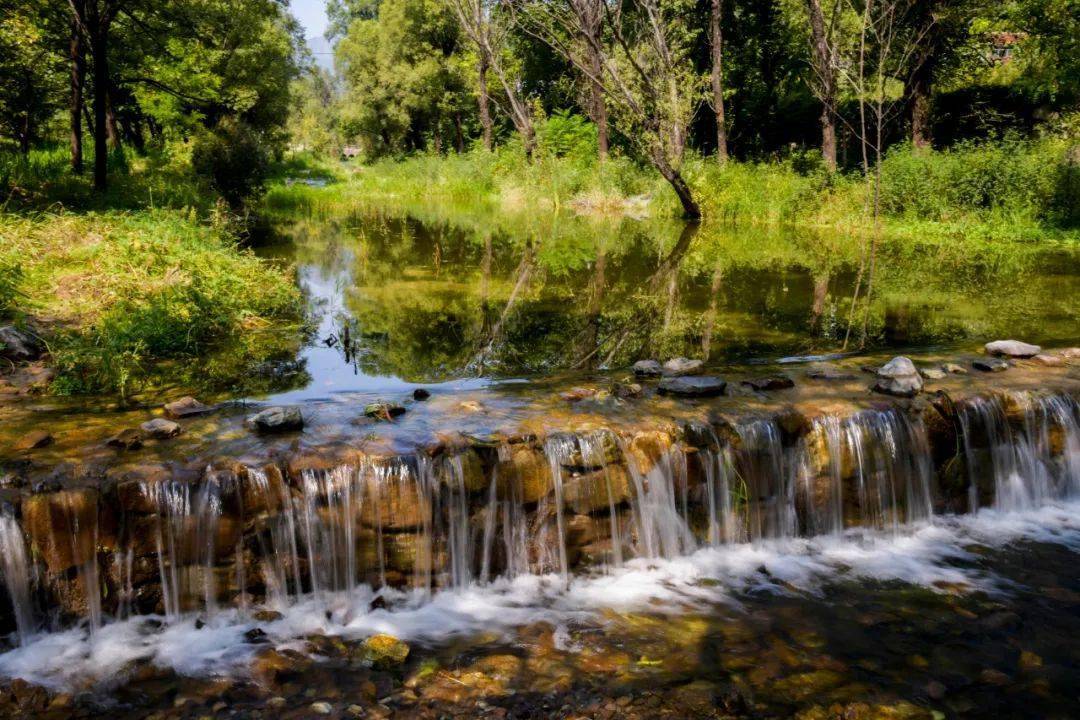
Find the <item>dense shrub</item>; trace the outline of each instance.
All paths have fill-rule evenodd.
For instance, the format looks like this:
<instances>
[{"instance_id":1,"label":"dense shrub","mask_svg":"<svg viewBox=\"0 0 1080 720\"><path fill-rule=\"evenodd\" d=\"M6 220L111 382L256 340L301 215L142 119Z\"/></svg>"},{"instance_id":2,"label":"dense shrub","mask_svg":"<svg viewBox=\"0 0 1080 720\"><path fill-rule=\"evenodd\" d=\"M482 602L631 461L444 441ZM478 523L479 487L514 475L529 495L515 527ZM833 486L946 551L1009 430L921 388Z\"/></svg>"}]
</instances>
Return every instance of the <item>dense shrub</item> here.
<instances>
[{"instance_id":1,"label":"dense shrub","mask_svg":"<svg viewBox=\"0 0 1080 720\"><path fill-rule=\"evenodd\" d=\"M262 189L269 171L271 158L266 146L259 134L240 122L225 121L212 131L207 131L197 136L192 153L192 164L198 174L208 179L213 187L233 208L237 208Z\"/></svg>"}]
</instances>

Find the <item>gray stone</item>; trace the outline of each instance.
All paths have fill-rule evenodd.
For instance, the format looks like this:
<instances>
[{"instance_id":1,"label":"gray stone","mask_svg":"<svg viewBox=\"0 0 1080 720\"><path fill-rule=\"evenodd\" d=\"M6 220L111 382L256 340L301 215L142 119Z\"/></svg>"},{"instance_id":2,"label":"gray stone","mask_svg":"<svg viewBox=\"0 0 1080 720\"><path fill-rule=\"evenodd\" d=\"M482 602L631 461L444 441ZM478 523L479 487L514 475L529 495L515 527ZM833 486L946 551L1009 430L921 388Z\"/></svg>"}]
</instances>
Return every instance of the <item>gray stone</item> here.
<instances>
[{"instance_id":1,"label":"gray stone","mask_svg":"<svg viewBox=\"0 0 1080 720\"><path fill-rule=\"evenodd\" d=\"M122 430L106 441L107 445L114 448L127 451L140 449L143 445L143 439L140 431L132 428Z\"/></svg>"},{"instance_id":2,"label":"gray stone","mask_svg":"<svg viewBox=\"0 0 1080 720\"><path fill-rule=\"evenodd\" d=\"M683 397L712 397L723 395L727 384L725 380L715 376L687 376L681 377L665 378L658 387L658 393Z\"/></svg>"},{"instance_id":3,"label":"gray stone","mask_svg":"<svg viewBox=\"0 0 1080 720\"><path fill-rule=\"evenodd\" d=\"M178 419L211 412L213 408L202 403L192 397L188 396L175 401L165 404L164 409L167 416L174 419Z\"/></svg>"},{"instance_id":4,"label":"gray stone","mask_svg":"<svg viewBox=\"0 0 1080 720\"><path fill-rule=\"evenodd\" d=\"M140 430L148 437L155 439L169 439L177 436L182 432L182 428L178 423L162 418L155 418L140 425Z\"/></svg>"},{"instance_id":5,"label":"gray stone","mask_svg":"<svg viewBox=\"0 0 1080 720\"><path fill-rule=\"evenodd\" d=\"M640 360L633 365L633 371L635 375L642 377L659 377L662 373L662 367L658 361L654 360Z\"/></svg>"},{"instance_id":6,"label":"gray stone","mask_svg":"<svg viewBox=\"0 0 1080 720\"><path fill-rule=\"evenodd\" d=\"M1066 360L1062 357L1056 355L1046 354L1038 354L1031 358L1032 362L1045 367L1057 367L1066 365Z\"/></svg>"},{"instance_id":7,"label":"gray stone","mask_svg":"<svg viewBox=\"0 0 1080 720\"><path fill-rule=\"evenodd\" d=\"M248 417L244 422L257 431L263 433L278 433L303 430L304 422L300 409L294 408L272 407Z\"/></svg>"},{"instance_id":8,"label":"gray stone","mask_svg":"<svg viewBox=\"0 0 1080 720\"><path fill-rule=\"evenodd\" d=\"M39 340L28 332L18 330L13 325L0 327L0 357L12 361L29 361L37 359L42 355L43 347Z\"/></svg>"},{"instance_id":9,"label":"gray stone","mask_svg":"<svg viewBox=\"0 0 1080 720\"><path fill-rule=\"evenodd\" d=\"M1001 372L1007 370L1010 366L1008 362L1002 359L996 358L990 358L986 359L978 359L972 362L972 366L976 369L985 372Z\"/></svg>"},{"instance_id":10,"label":"gray stone","mask_svg":"<svg viewBox=\"0 0 1080 720\"><path fill-rule=\"evenodd\" d=\"M878 380L872 388L875 392L901 397L913 397L921 391L923 386L923 380L915 366L909 358L902 356L897 356L877 370Z\"/></svg>"},{"instance_id":11,"label":"gray stone","mask_svg":"<svg viewBox=\"0 0 1080 720\"><path fill-rule=\"evenodd\" d=\"M768 391L786 389L794 387L794 383L790 378L780 375L748 379L741 382L744 384L758 391Z\"/></svg>"},{"instance_id":12,"label":"gray stone","mask_svg":"<svg viewBox=\"0 0 1080 720\"><path fill-rule=\"evenodd\" d=\"M929 368L923 368L919 371L924 378L931 380L939 380L945 378L948 373L943 368L937 367L933 367Z\"/></svg>"},{"instance_id":13,"label":"gray stone","mask_svg":"<svg viewBox=\"0 0 1080 720\"><path fill-rule=\"evenodd\" d=\"M704 364L701 360L679 357L670 359L663 364L662 369L662 374L666 377L677 377L696 374L702 371Z\"/></svg>"},{"instance_id":14,"label":"gray stone","mask_svg":"<svg viewBox=\"0 0 1080 720\"><path fill-rule=\"evenodd\" d=\"M1015 340L1001 340L987 343L984 347L985 352L990 355L998 357L1027 358L1033 357L1041 352L1041 347Z\"/></svg>"},{"instance_id":15,"label":"gray stone","mask_svg":"<svg viewBox=\"0 0 1080 720\"><path fill-rule=\"evenodd\" d=\"M960 365L956 363L946 363L942 365L942 369L946 372L950 374L967 374L967 369Z\"/></svg>"}]
</instances>

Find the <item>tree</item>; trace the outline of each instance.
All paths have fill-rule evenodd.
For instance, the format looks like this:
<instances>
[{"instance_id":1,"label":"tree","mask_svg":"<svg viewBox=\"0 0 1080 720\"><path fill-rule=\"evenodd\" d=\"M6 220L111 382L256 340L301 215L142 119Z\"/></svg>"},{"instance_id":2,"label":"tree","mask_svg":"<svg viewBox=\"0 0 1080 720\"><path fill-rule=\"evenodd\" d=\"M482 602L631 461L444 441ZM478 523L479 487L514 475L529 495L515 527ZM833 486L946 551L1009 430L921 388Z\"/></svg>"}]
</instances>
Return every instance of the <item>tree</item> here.
<instances>
[{"instance_id":1,"label":"tree","mask_svg":"<svg viewBox=\"0 0 1080 720\"><path fill-rule=\"evenodd\" d=\"M22 155L28 154L31 146L39 137L41 127L55 110L61 84L59 63L51 51L51 38L48 15L42 5L29 2L17 2L5 7L5 11L0 20L0 125L5 135L15 141Z\"/></svg>"},{"instance_id":2,"label":"tree","mask_svg":"<svg viewBox=\"0 0 1080 720\"><path fill-rule=\"evenodd\" d=\"M710 75L712 94L712 103L717 125L717 160L722 163L727 162L728 156L727 131L724 100L723 62L723 38L721 24L723 9L723 0L711 0L709 33L711 62Z\"/></svg>"},{"instance_id":3,"label":"tree","mask_svg":"<svg viewBox=\"0 0 1080 720\"><path fill-rule=\"evenodd\" d=\"M837 60L836 45L833 41L833 31L836 26L840 8L840 0L834 0L828 24L822 8L822 0L806 0L809 19L811 48L811 62L814 77L811 85L822 106L820 118L821 132L821 150L827 168L831 171L837 170L837 147L836 124L838 115L837 104Z\"/></svg>"},{"instance_id":4,"label":"tree","mask_svg":"<svg viewBox=\"0 0 1080 720\"><path fill-rule=\"evenodd\" d=\"M526 155L531 158L536 146L535 132L531 110L521 92L521 82L510 71L507 55L510 24L500 11L497 0L449 0L464 33L471 41L476 49L478 60L478 95L481 123L484 129L484 144L487 149L491 149L491 124L487 83L487 70L492 71L502 87L507 103L506 111L523 141Z\"/></svg>"},{"instance_id":5,"label":"tree","mask_svg":"<svg viewBox=\"0 0 1080 720\"><path fill-rule=\"evenodd\" d=\"M602 90L609 106L618 114L623 133L631 139L671 186L682 205L684 217L697 220L701 215L700 208L681 171L690 119L703 94L702 83L688 58L696 33L685 21L689 8L684 0L628 0L627 4L605 5L604 26L613 42L603 43L582 29L582 16L569 4L536 2L521 7L519 17L525 28L550 44ZM601 75L575 51L566 38L584 38L600 59Z\"/></svg>"}]
</instances>

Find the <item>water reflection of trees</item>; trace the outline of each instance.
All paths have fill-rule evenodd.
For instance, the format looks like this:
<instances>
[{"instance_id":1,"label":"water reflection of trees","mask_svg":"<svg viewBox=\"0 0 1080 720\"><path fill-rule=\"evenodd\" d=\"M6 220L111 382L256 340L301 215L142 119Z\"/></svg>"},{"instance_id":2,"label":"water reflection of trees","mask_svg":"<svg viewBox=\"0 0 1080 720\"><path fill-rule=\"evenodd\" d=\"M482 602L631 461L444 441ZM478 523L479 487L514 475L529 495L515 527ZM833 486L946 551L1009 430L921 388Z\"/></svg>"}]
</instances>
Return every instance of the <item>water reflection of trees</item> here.
<instances>
[{"instance_id":1,"label":"water reflection of trees","mask_svg":"<svg viewBox=\"0 0 1080 720\"><path fill-rule=\"evenodd\" d=\"M355 361L360 370L424 382L464 375L511 375L626 365L643 356L687 355L711 360L827 352L849 345L870 347L926 344L988 334L1006 320L1028 317L1038 289L1031 271L1046 254L1024 246L966 248L913 242L884 242L878 247L871 278L860 238L834 232L688 225L664 221L595 220L563 217L557 222L525 223L518 233L418 221L409 217L377 215L303 223L295 229L297 262L318 267L321 274L349 278L343 305L358 345ZM1078 303L1067 295L1058 299L1064 312L1076 312Z\"/></svg>"}]
</instances>

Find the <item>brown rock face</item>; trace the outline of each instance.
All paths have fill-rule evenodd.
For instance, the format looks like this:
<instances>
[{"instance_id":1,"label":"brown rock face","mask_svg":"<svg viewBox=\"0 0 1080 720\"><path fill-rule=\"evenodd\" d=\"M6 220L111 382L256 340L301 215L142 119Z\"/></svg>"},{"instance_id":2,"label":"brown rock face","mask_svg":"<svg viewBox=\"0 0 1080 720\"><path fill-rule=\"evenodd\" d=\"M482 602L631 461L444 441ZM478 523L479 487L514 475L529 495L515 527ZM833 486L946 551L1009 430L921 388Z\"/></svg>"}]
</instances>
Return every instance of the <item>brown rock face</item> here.
<instances>
[{"instance_id":1,"label":"brown rock face","mask_svg":"<svg viewBox=\"0 0 1080 720\"><path fill-rule=\"evenodd\" d=\"M13 449L18 452L24 452L45 447L52 444L54 440L53 436L48 432L43 430L36 430L28 433L22 437L14 444Z\"/></svg>"},{"instance_id":2,"label":"brown rock face","mask_svg":"<svg viewBox=\"0 0 1080 720\"><path fill-rule=\"evenodd\" d=\"M99 518L98 490L84 488L30 496L23 502L24 525L33 549L44 561L49 573L60 573L87 563L96 557L97 549L116 549L115 529L109 514L105 513Z\"/></svg>"},{"instance_id":3,"label":"brown rock face","mask_svg":"<svg viewBox=\"0 0 1080 720\"><path fill-rule=\"evenodd\" d=\"M550 463L541 452L525 446L517 446L512 452L510 459L498 465L498 491L500 499L508 499L519 498L523 503L530 504L551 493L554 487L552 479Z\"/></svg>"},{"instance_id":4,"label":"brown rock face","mask_svg":"<svg viewBox=\"0 0 1080 720\"><path fill-rule=\"evenodd\" d=\"M566 506L579 514L587 514L599 511L609 510L612 505L618 506L631 498L629 473L624 465L611 465L601 469L565 478L563 482L563 500Z\"/></svg>"}]
</instances>

